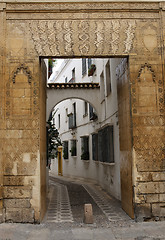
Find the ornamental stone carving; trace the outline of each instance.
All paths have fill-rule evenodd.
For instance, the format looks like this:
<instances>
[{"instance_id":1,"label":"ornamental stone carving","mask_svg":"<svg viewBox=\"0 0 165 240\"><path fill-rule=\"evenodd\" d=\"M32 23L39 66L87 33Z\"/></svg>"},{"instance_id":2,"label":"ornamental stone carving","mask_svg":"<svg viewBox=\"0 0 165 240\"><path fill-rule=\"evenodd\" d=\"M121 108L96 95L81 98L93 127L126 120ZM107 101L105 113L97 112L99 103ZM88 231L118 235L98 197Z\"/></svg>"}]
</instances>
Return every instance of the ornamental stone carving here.
<instances>
[{"instance_id":1,"label":"ornamental stone carving","mask_svg":"<svg viewBox=\"0 0 165 240\"><path fill-rule=\"evenodd\" d=\"M91 20L79 20L81 21L73 20L56 20L58 21L50 20L51 21L43 20L40 21L34 20L29 22L29 26L31 37L34 43L35 49L38 55L44 56L73 55L73 53L79 55L97 54L100 55L104 53L106 48L106 53L111 55L115 54L119 54L123 53L123 48L125 55L131 51L135 35L136 25L136 21L132 20L127 21L111 20L99 20L98 22ZM107 45L103 44L103 39L106 39Z\"/></svg>"}]
</instances>

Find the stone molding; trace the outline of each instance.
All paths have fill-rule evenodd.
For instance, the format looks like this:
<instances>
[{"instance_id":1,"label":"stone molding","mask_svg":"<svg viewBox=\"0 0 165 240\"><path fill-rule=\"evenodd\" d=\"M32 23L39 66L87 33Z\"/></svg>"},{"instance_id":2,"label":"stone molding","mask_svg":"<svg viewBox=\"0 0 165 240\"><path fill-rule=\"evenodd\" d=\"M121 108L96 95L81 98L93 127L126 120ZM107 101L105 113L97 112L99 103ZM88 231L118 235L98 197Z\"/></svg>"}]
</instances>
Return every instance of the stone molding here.
<instances>
[{"instance_id":1,"label":"stone molding","mask_svg":"<svg viewBox=\"0 0 165 240\"><path fill-rule=\"evenodd\" d=\"M6 7L6 3L0 3L0 11L3 11Z\"/></svg>"},{"instance_id":2,"label":"stone molding","mask_svg":"<svg viewBox=\"0 0 165 240\"><path fill-rule=\"evenodd\" d=\"M61 89L69 89L71 88L80 89L84 88L82 89L89 89L100 88L99 84L97 83L49 83L48 86L48 88Z\"/></svg>"},{"instance_id":3,"label":"stone molding","mask_svg":"<svg viewBox=\"0 0 165 240\"><path fill-rule=\"evenodd\" d=\"M89 10L98 10L96 11L108 10L112 11L113 10L157 10L159 9L159 2L132 2L111 2L107 3L103 2L94 2L78 3L80 2L74 3L76 2L70 3L61 3L37 3L27 2L25 3L7 3L7 11L15 10L22 11L29 10L27 11L32 11L36 10L41 11L70 11L68 10L74 11L78 11L87 10L89 13Z\"/></svg>"}]
</instances>

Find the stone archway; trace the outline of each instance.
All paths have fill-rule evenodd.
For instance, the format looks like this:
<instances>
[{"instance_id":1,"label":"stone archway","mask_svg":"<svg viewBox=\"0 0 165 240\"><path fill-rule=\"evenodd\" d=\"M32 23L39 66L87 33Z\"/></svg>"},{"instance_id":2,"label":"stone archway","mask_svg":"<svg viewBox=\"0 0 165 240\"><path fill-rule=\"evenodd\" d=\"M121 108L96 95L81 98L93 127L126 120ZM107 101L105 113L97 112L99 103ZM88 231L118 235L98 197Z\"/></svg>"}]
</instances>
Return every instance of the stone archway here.
<instances>
[{"instance_id":1,"label":"stone archway","mask_svg":"<svg viewBox=\"0 0 165 240\"><path fill-rule=\"evenodd\" d=\"M48 121L50 114L54 106L55 106L59 103L67 99L72 99L70 98L79 99L86 101L92 105L96 111L99 119L100 117L100 110L98 106L99 106L99 98L98 96L100 87L98 83L97 84L89 83L79 83L65 84L67 83L60 84L56 83L58 84L49 84L49 88L47 90L47 103L46 120Z\"/></svg>"},{"instance_id":2,"label":"stone archway","mask_svg":"<svg viewBox=\"0 0 165 240\"><path fill-rule=\"evenodd\" d=\"M125 108L127 123L126 127L130 135L124 136L121 128L120 132L121 150L122 157L121 161L122 205L126 212L132 217L150 218L156 216L164 216L163 204L164 184L165 179L163 174L164 164L163 154L164 140L163 130L164 126L164 110L163 97L164 69L163 40L165 36L165 2L130 2L98 2L47 3L43 0L39 3L29 1L17 3L11 0L10 2L4 0L0 5L0 33L1 51L0 60L1 89L0 102L1 115L0 119L1 129L0 166L3 170L0 177L0 213L6 221L12 220L16 222L40 222L46 210L45 161L45 107L45 78L41 77L39 60L40 56L78 57L83 56L95 57L118 56L129 56L129 69L130 81L124 79L122 65L118 72L119 88L122 94L120 100L121 124L123 121L122 117L123 105ZM17 109L13 109L15 102L23 102ZM22 67L27 70L17 72ZM28 72L32 80L29 82ZM15 85L15 94L12 90ZM17 80L13 83L13 77ZM126 146L123 141L127 142Z\"/></svg>"}]
</instances>

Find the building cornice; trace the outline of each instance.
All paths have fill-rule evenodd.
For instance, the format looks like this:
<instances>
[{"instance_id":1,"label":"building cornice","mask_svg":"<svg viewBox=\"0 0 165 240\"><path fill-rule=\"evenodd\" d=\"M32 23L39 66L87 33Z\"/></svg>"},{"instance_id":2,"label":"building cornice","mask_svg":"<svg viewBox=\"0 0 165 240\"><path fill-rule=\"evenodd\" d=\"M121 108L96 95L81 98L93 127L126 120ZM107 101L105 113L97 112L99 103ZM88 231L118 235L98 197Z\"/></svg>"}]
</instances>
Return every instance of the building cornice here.
<instances>
[{"instance_id":1,"label":"building cornice","mask_svg":"<svg viewBox=\"0 0 165 240\"><path fill-rule=\"evenodd\" d=\"M49 83L48 86L48 88L55 89L83 89L81 88L85 89L89 89L100 88L99 83Z\"/></svg>"}]
</instances>

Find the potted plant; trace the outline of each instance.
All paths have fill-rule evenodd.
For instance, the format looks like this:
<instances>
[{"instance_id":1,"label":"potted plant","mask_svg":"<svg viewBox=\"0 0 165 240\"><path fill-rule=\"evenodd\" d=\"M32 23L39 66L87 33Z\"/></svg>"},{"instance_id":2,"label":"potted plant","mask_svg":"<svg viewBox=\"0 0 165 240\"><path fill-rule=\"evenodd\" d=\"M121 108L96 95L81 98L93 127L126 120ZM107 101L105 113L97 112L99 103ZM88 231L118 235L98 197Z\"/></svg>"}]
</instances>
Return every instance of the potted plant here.
<instances>
[{"instance_id":1,"label":"potted plant","mask_svg":"<svg viewBox=\"0 0 165 240\"><path fill-rule=\"evenodd\" d=\"M96 69L96 65L95 64L91 64L90 68L88 70L88 76L92 76L94 73Z\"/></svg>"}]
</instances>

